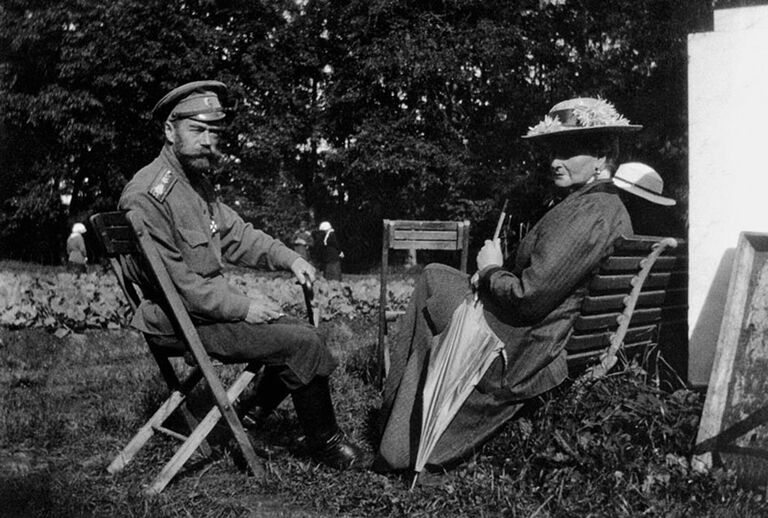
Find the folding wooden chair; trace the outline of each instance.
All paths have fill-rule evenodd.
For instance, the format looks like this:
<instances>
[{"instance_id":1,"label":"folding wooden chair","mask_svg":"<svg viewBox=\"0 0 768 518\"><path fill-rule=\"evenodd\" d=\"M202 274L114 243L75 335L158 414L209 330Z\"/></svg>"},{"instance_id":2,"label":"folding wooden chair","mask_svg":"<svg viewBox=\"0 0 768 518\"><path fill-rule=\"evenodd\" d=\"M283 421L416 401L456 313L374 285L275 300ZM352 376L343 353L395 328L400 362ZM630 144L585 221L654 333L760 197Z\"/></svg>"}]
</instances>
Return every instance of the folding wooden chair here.
<instances>
[{"instance_id":1,"label":"folding wooden chair","mask_svg":"<svg viewBox=\"0 0 768 518\"><path fill-rule=\"evenodd\" d=\"M160 493L198 448L205 457L211 454L206 438L223 416L238 444L249 468L254 475L263 476L265 471L262 463L257 457L249 438L233 408L233 404L258 373L261 365L248 364L226 391L174 286L140 216L134 212L106 212L91 216L90 220L126 296L135 310L141 300L140 290L124 275L120 263L121 256L131 256L142 264L147 274L153 276L170 309L170 317L187 349L186 353L149 348L170 391L170 395L109 465L108 471L113 474L123 469L137 453L157 432L181 440L182 444L147 489L148 494ZM190 392L203 377L206 381L216 402L199 423L185 405ZM192 433L186 436L164 427L164 423L176 410L180 411ZM169 358L183 355L194 360L192 371L181 380ZM305 293L308 309L311 309L311 288L307 287Z\"/></svg>"},{"instance_id":2,"label":"folding wooden chair","mask_svg":"<svg viewBox=\"0 0 768 518\"><path fill-rule=\"evenodd\" d=\"M383 224L382 259L380 282L380 301L377 358L378 363L377 376L377 382L379 386L389 371L389 355L387 339L388 330L387 322L399 316L396 312L387 311L388 299L387 285L388 273L388 258L390 249L444 250L460 252L460 270L465 273L467 269L470 221L432 221L410 220L390 220L384 219Z\"/></svg>"}]
</instances>

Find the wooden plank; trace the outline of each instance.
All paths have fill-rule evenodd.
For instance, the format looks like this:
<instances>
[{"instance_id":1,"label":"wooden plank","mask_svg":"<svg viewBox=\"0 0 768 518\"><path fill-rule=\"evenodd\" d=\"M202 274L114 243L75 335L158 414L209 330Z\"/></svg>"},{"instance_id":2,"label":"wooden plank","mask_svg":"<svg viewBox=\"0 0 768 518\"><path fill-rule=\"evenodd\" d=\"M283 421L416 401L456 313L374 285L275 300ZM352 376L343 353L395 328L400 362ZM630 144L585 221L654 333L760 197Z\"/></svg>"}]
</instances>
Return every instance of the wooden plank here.
<instances>
[{"instance_id":1,"label":"wooden plank","mask_svg":"<svg viewBox=\"0 0 768 518\"><path fill-rule=\"evenodd\" d=\"M687 305L683 305L664 308L660 307L642 308L637 308L633 311L632 316L630 321L631 325L637 325L655 322L662 320L671 320L683 318L687 311ZM592 315L580 315L574 323L573 328L577 331L588 331L602 329L614 329L619 325L617 320L622 313L620 312L605 313Z\"/></svg>"},{"instance_id":2,"label":"wooden plank","mask_svg":"<svg viewBox=\"0 0 768 518\"><path fill-rule=\"evenodd\" d=\"M631 282L634 277L632 274L618 275L606 275L598 274L590 283L589 288L590 292L595 293L604 292L629 291L632 286ZM661 288L675 288L687 285L687 274L684 272L662 272L660 273L652 273L648 275L643 286L643 290L651 290Z\"/></svg>"},{"instance_id":3,"label":"wooden plank","mask_svg":"<svg viewBox=\"0 0 768 518\"><path fill-rule=\"evenodd\" d=\"M735 472L741 485L754 488L764 488L768 479L768 435L765 424L768 419L768 377L764 374L768 362L768 348L765 337L768 329L768 233L741 232L733 264L721 327L691 466L698 469L721 465Z\"/></svg>"},{"instance_id":4,"label":"wooden plank","mask_svg":"<svg viewBox=\"0 0 768 518\"><path fill-rule=\"evenodd\" d=\"M630 237L623 237L618 239L614 250L613 255L625 255L636 252L650 253L652 245L666 238L657 236L632 236ZM677 242L677 247L665 251L665 254L669 254L678 255L683 251L687 250L687 242L683 239L675 238Z\"/></svg>"},{"instance_id":5,"label":"wooden plank","mask_svg":"<svg viewBox=\"0 0 768 518\"><path fill-rule=\"evenodd\" d=\"M448 231L422 230L401 230L396 228L394 235L394 242L411 240L416 241L447 241L456 242L458 239L458 233L455 229Z\"/></svg>"},{"instance_id":6,"label":"wooden plank","mask_svg":"<svg viewBox=\"0 0 768 518\"><path fill-rule=\"evenodd\" d=\"M106 251L109 256L126 255L130 255L134 254L138 252L138 247L135 240L113 240L115 239L109 241L109 245Z\"/></svg>"},{"instance_id":7,"label":"wooden plank","mask_svg":"<svg viewBox=\"0 0 768 518\"><path fill-rule=\"evenodd\" d=\"M459 239L459 243L461 243L461 248L460 271L467 273L467 268L469 247L470 231L470 223L467 219L460 223L459 232L460 236Z\"/></svg>"},{"instance_id":8,"label":"wooden plank","mask_svg":"<svg viewBox=\"0 0 768 518\"><path fill-rule=\"evenodd\" d=\"M681 288L676 289L645 291L640 293L635 307L668 306L679 306L687 304L687 289ZM589 314L614 311L622 312L629 294L625 293L618 293L607 295L588 295L584 300L581 311L582 314Z\"/></svg>"},{"instance_id":9,"label":"wooden plank","mask_svg":"<svg viewBox=\"0 0 768 518\"><path fill-rule=\"evenodd\" d=\"M428 231L432 230L436 231L441 230L451 230L455 231L459 222L453 221L442 221L428 220L424 221L420 220L384 220L390 222L394 230L417 230Z\"/></svg>"},{"instance_id":10,"label":"wooden plank","mask_svg":"<svg viewBox=\"0 0 768 518\"><path fill-rule=\"evenodd\" d=\"M389 353L386 342L387 326L386 309L388 305L387 285L388 279L388 261L390 245L390 230L393 226L391 221L385 219L383 225L382 248L382 253L380 275L379 316L378 323L378 335L376 355L377 363L377 369L374 376L374 380L377 387L381 388L388 373L389 359Z\"/></svg>"},{"instance_id":11,"label":"wooden plank","mask_svg":"<svg viewBox=\"0 0 768 518\"><path fill-rule=\"evenodd\" d=\"M390 248L395 249L421 249L444 250L462 250L462 244L456 241L450 242L427 242L415 240L401 240L399 241L394 241L390 243Z\"/></svg>"},{"instance_id":12,"label":"wooden plank","mask_svg":"<svg viewBox=\"0 0 768 518\"><path fill-rule=\"evenodd\" d=\"M618 325L618 318L623 314L619 312L609 313L585 316L581 314L575 321L573 327L575 331L589 331L603 329L615 329ZM645 309L637 309L632 313L631 322L635 324L654 322L660 319L661 315L661 308L647 308Z\"/></svg>"},{"instance_id":13,"label":"wooden plank","mask_svg":"<svg viewBox=\"0 0 768 518\"><path fill-rule=\"evenodd\" d=\"M610 338L613 333L609 331L604 332L583 334L573 334L569 339L565 347L568 352L575 352L607 347L610 343ZM624 340L625 344L634 343L639 341L651 339L658 326L654 325L641 326L628 329Z\"/></svg>"},{"instance_id":14,"label":"wooden plank","mask_svg":"<svg viewBox=\"0 0 768 518\"><path fill-rule=\"evenodd\" d=\"M99 213L104 224L109 227L127 225L127 221L125 217L126 211L111 211Z\"/></svg>"},{"instance_id":15,"label":"wooden plank","mask_svg":"<svg viewBox=\"0 0 768 518\"><path fill-rule=\"evenodd\" d=\"M604 352L604 348L596 350L593 350L569 354L567 358L567 363L569 371L569 375L574 376L578 375L591 365L599 362L601 354ZM632 344L625 344L622 348L623 356L631 358L643 353L657 346L656 342L648 340L639 342Z\"/></svg>"},{"instance_id":16,"label":"wooden plank","mask_svg":"<svg viewBox=\"0 0 768 518\"><path fill-rule=\"evenodd\" d=\"M640 270L642 262L647 256L611 256L600 266L600 271L605 273L614 272L636 272ZM661 256L655 262L651 271L657 272L670 271L676 267L681 258L673 256Z\"/></svg>"}]
</instances>

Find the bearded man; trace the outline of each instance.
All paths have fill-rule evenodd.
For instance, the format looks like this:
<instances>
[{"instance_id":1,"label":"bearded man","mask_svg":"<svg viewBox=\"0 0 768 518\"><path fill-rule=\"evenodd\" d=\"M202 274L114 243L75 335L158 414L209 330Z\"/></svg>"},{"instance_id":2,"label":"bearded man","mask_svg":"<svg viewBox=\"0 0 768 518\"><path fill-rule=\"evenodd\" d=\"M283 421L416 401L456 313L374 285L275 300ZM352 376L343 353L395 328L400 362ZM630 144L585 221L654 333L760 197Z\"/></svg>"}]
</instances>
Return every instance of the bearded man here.
<instances>
[{"instance_id":1,"label":"bearded man","mask_svg":"<svg viewBox=\"0 0 768 518\"><path fill-rule=\"evenodd\" d=\"M176 88L163 97L153 109L153 116L162 124L165 142L157 158L135 174L123 191L118 206L123 210L133 210L142 216L149 234L156 244L163 262L195 324L203 345L211 356L226 362L259 362L265 365L265 372L250 401L241 407L242 412L248 411L253 424L262 421L290 393L310 451L318 461L338 469L345 469L361 464L362 453L338 427L330 395L329 376L337 364L316 328L300 320L285 316L280 307L266 297L250 298L226 281L222 271L225 262L241 266L291 271L301 284L315 282L315 269L305 259L279 241L248 224L231 208L219 200L207 176L221 155L218 148L227 115L219 99L228 91L223 83L216 81L195 81ZM150 345L158 348L183 349L184 345L169 320L162 296L142 272L139 264L125 263L126 276L142 287L145 299L134 315L132 325L145 334Z\"/></svg>"}]
</instances>

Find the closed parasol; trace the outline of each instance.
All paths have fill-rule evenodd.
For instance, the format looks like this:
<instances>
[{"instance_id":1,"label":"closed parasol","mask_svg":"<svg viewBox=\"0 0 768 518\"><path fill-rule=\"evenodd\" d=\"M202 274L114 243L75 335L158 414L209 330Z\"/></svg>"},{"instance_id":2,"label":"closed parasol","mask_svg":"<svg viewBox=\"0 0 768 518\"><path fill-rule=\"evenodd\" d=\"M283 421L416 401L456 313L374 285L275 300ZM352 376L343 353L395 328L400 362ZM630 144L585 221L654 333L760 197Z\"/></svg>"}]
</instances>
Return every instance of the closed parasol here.
<instances>
[{"instance_id":1,"label":"closed parasol","mask_svg":"<svg viewBox=\"0 0 768 518\"><path fill-rule=\"evenodd\" d=\"M420 439L414 469L417 477L429 460L430 455L442 435L466 399L499 354L504 355L504 344L493 332L485 321L482 303L466 298L453 313L449 326L441 334L437 336L429 358L428 371L423 390L423 408Z\"/></svg>"},{"instance_id":2,"label":"closed parasol","mask_svg":"<svg viewBox=\"0 0 768 518\"><path fill-rule=\"evenodd\" d=\"M491 329L485 320L482 302L475 297L468 297L461 302L452 315L449 325L442 333L435 337L429 358L426 377L422 393L423 403L420 438L414 468L415 474L412 487L414 487L419 474L423 469L440 438L472 391L496 358L500 355L505 359L504 344ZM498 239L506 213L504 205L494 236L494 240Z\"/></svg>"}]
</instances>

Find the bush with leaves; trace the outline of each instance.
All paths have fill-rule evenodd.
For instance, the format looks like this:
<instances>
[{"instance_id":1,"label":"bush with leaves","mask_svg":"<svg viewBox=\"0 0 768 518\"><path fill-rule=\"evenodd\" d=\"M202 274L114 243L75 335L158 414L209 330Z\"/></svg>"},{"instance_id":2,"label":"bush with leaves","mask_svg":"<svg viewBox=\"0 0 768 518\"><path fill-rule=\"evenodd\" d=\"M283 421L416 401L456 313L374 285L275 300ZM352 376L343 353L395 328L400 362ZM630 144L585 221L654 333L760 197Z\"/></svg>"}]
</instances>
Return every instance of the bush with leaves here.
<instances>
[{"instance_id":1,"label":"bush with leaves","mask_svg":"<svg viewBox=\"0 0 768 518\"><path fill-rule=\"evenodd\" d=\"M21 271L0 271L0 326L11 328L40 327L78 330L100 328L116 329L127 326L130 320L131 310L114 276L109 272L79 275L63 272L28 273ZM320 279L315 285L315 299L322 319L327 321L340 316L350 319L366 316L379 309L379 281L373 277L342 282ZM289 314L304 315L306 308L301 288L291 276L260 275L252 272L232 271L226 274L230 282L246 294L255 299L266 297L277 303ZM388 309L404 310L413 288L413 279L392 280L388 285Z\"/></svg>"}]
</instances>

